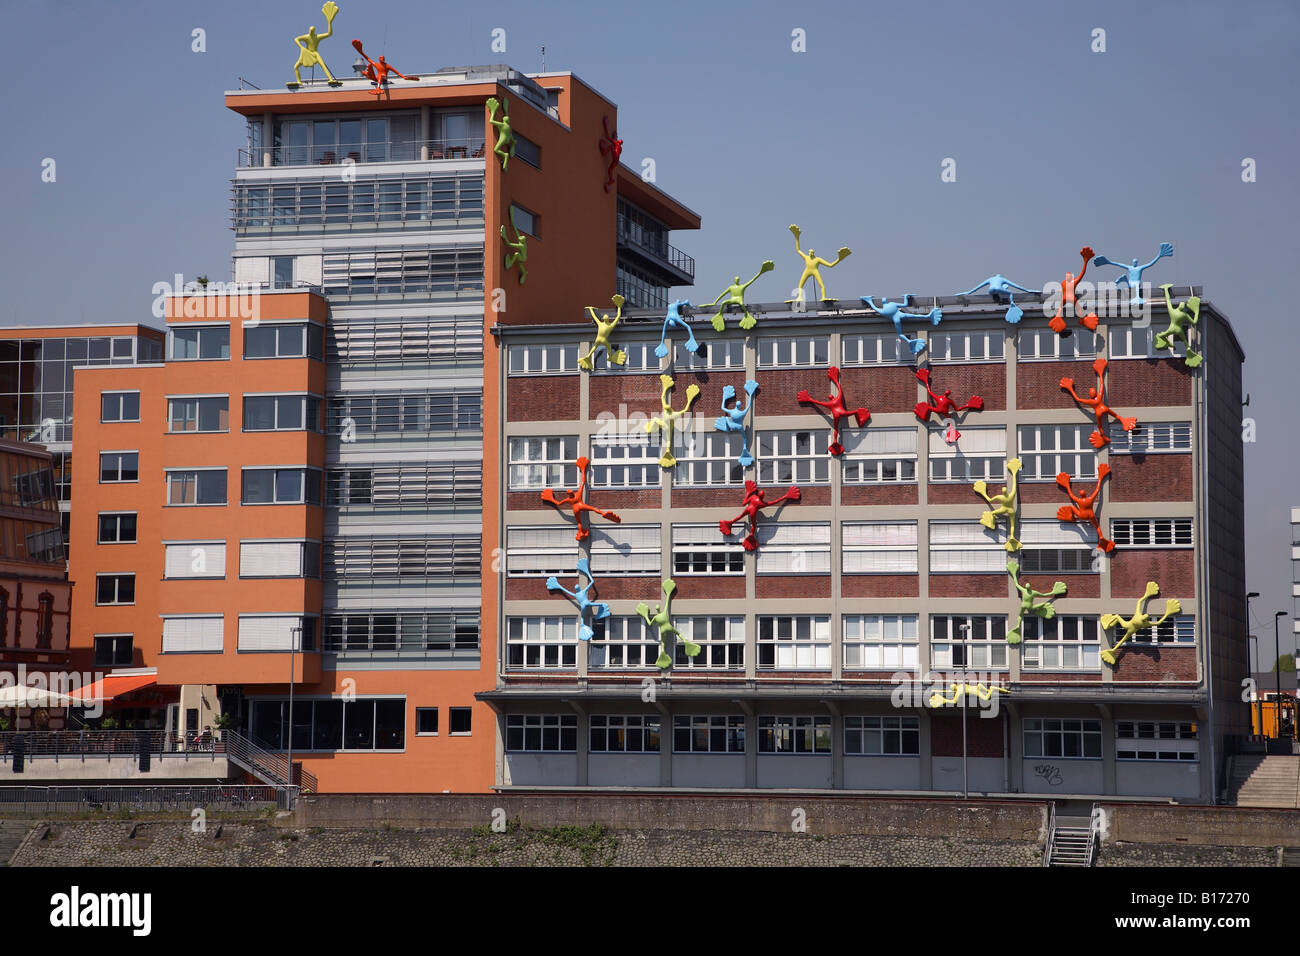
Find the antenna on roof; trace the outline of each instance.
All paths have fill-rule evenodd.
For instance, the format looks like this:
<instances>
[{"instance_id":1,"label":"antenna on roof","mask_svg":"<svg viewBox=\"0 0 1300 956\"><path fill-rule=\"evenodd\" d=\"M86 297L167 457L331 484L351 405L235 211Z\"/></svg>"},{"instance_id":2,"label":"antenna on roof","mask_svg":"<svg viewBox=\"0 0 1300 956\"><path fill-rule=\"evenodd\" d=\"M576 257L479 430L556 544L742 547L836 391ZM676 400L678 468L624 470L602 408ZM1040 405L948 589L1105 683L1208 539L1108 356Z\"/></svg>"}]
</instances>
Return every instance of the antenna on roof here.
<instances>
[{"instance_id":1,"label":"antenna on roof","mask_svg":"<svg viewBox=\"0 0 1300 956\"><path fill-rule=\"evenodd\" d=\"M545 47L544 44L541 48L541 72L545 73Z\"/></svg>"}]
</instances>

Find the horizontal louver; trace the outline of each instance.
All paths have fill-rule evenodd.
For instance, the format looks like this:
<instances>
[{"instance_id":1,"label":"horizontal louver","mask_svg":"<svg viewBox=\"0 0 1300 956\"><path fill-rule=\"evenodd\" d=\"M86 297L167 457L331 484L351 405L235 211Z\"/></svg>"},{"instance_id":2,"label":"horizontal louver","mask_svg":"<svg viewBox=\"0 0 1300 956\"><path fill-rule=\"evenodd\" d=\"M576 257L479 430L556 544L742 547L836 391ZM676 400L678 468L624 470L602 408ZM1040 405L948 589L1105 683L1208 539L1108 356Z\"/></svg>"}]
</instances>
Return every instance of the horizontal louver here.
<instances>
[{"instance_id":1,"label":"horizontal louver","mask_svg":"<svg viewBox=\"0 0 1300 956\"><path fill-rule=\"evenodd\" d=\"M187 617L163 618L163 653L221 652L223 648L224 620L220 615L211 617Z\"/></svg>"}]
</instances>

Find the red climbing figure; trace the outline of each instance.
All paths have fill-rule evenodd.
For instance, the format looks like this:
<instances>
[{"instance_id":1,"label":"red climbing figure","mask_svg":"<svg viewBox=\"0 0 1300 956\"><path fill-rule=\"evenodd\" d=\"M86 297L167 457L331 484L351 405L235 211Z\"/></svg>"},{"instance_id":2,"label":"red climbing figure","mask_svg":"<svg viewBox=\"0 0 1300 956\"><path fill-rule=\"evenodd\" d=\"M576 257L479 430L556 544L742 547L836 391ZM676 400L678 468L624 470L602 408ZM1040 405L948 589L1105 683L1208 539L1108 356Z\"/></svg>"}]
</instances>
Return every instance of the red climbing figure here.
<instances>
[{"instance_id":1,"label":"red climbing figure","mask_svg":"<svg viewBox=\"0 0 1300 956\"><path fill-rule=\"evenodd\" d=\"M845 417L851 416L855 418L859 427L864 426L870 417L870 410L862 406L852 411L847 408L844 400L843 389L839 381L840 369L832 365L826 374L835 387L835 391L824 401L813 399L807 390L801 390L796 397L800 403L810 403L826 409L832 417L833 437L828 450L833 457L843 454L843 447L839 440L840 420Z\"/></svg>"},{"instance_id":2,"label":"red climbing figure","mask_svg":"<svg viewBox=\"0 0 1300 956\"><path fill-rule=\"evenodd\" d=\"M951 416L956 413L969 410L980 411L984 406L984 400L979 396L971 396L965 405L957 405L951 398L951 389L945 390L942 395L937 395L931 388L931 370L926 367L915 372L916 377L925 387L930 399L929 403L920 401L915 407L915 416L928 424L930 414L933 413L941 419Z\"/></svg>"},{"instance_id":3,"label":"red climbing figure","mask_svg":"<svg viewBox=\"0 0 1300 956\"><path fill-rule=\"evenodd\" d=\"M615 182L614 173L619 163L623 145L623 141L617 138L617 130L611 131L608 122L608 116L602 117L605 135L599 142L601 154L610 156L607 180L603 187L607 193Z\"/></svg>"},{"instance_id":4,"label":"red climbing figure","mask_svg":"<svg viewBox=\"0 0 1300 956\"><path fill-rule=\"evenodd\" d=\"M419 77L403 75L390 65L382 54L377 62L373 60L364 52L360 39L354 39L351 44L369 65L363 70L362 75L371 80L375 85L375 89L368 91L377 97L383 95L387 88L387 77L390 72L405 80L412 81L418 81Z\"/></svg>"},{"instance_id":5,"label":"red climbing figure","mask_svg":"<svg viewBox=\"0 0 1300 956\"><path fill-rule=\"evenodd\" d=\"M1089 263L1095 256L1091 247L1085 246L1080 251L1083 261L1083 267L1077 276L1067 272L1063 281L1061 303L1057 309L1057 314L1050 320L1049 325L1052 330L1061 335L1066 333L1067 327L1064 317L1064 310L1067 303L1075 310L1076 302L1075 288L1083 278ZM1090 331L1095 331L1098 325L1098 317L1093 313L1078 318L1080 324Z\"/></svg>"},{"instance_id":6,"label":"red climbing figure","mask_svg":"<svg viewBox=\"0 0 1300 956\"><path fill-rule=\"evenodd\" d=\"M564 498L557 498L553 490L548 488L541 492L541 500L561 510L569 509L573 515L576 526L575 540L581 542L589 536L590 532L583 522L582 517L583 512L592 512L615 523L621 523L620 517L612 511L604 511L584 502L586 474L590 459L583 456L576 459L575 463L579 473L579 486L575 491L567 493Z\"/></svg>"},{"instance_id":7,"label":"red climbing figure","mask_svg":"<svg viewBox=\"0 0 1300 956\"><path fill-rule=\"evenodd\" d=\"M1098 358L1092 366L1098 377L1098 383L1095 388L1089 387L1087 399L1082 397L1075 392L1073 378L1060 378L1060 387L1068 391L1074 400L1086 408L1091 408L1094 412L1097 430L1090 435L1089 440L1095 449L1100 449L1109 443L1109 439L1104 430L1105 419L1107 415L1114 417L1126 432L1131 431L1137 426L1137 419L1122 417L1105 403L1105 377L1108 364L1106 358Z\"/></svg>"},{"instance_id":8,"label":"red climbing figure","mask_svg":"<svg viewBox=\"0 0 1300 956\"><path fill-rule=\"evenodd\" d=\"M801 496L800 489L792 484L786 494L770 502L765 500L765 492L759 489L753 480L746 480L745 485L746 493L742 512L734 519L720 521L719 525L722 535L731 535L734 522L748 519L748 530L743 542L744 550L753 551L757 548L756 534L758 518L763 508L779 506L787 501L799 501Z\"/></svg>"},{"instance_id":9,"label":"red climbing figure","mask_svg":"<svg viewBox=\"0 0 1300 956\"><path fill-rule=\"evenodd\" d=\"M1115 547L1115 543L1104 536L1101 529L1098 512L1099 507L1094 504L1099 498L1103 483L1110 473L1109 465L1102 463L1097 468L1098 475L1096 487L1090 495L1075 494L1072 490L1070 476L1063 471L1056 476L1056 482L1074 502L1074 506L1062 506L1057 513L1058 522L1090 523L1096 532L1100 549L1109 554Z\"/></svg>"}]
</instances>

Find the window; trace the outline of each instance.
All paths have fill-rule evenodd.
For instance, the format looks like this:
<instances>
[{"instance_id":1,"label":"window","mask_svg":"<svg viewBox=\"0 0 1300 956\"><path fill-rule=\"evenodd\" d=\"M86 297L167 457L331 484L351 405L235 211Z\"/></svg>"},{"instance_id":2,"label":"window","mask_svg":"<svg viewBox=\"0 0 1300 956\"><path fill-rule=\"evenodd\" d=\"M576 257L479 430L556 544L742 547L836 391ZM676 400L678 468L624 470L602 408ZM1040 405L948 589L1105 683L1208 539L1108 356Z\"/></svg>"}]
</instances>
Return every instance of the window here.
<instances>
[{"instance_id":1,"label":"window","mask_svg":"<svg viewBox=\"0 0 1300 956\"><path fill-rule=\"evenodd\" d=\"M958 668L987 669L1007 667L1006 618L1002 616L959 617L955 616L931 616L931 666L938 668ZM963 651L963 633L966 638Z\"/></svg>"},{"instance_id":2,"label":"window","mask_svg":"<svg viewBox=\"0 0 1300 956\"><path fill-rule=\"evenodd\" d=\"M337 393L328 400L327 434L354 441L387 441L407 439L426 440L430 433L440 433L480 435L482 427L482 393L478 388L445 391L376 393Z\"/></svg>"},{"instance_id":3,"label":"window","mask_svg":"<svg viewBox=\"0 0 1300 956\"><path fill-rule=\"evenodd\" d=\"M224 326L189 326L173 327L168 330L169 360L173 361L192 360L228 360L230 356L230 328Z\"/></svg>"},{"instance_id":4,"label":"window","mask_svg":"<svg viewBox=\"0 0 1300 956\"><path fill-rule=\"evenodd\" d=\"M321 432L321 398L310 395L245 395L243 400L244 422L244 431L304 431Z\"/></svg>"},{"instance_id":5,"label":"window","mask_svg":"<svg viewBox=\"0 0 1300 956\"><path fill-rule=\"evenodd\" d=\"M590 744L588 749L592 753L660 753L660 718L637 715L591 715L589 719Z\"/></svg>"},{"instance_id":6,"label":"window","mask_svg":"<svg viewBox=\"0 0 1300 956\"><path fill-rule=\"evenodd\" d=\"M173 433L182 432L224 432L229 430L229 396L212 396L214 397L172 398L168 399L168 430Z\"/></svg>"},{"instance_id":7,"label":"window","mask_svg":"<svg viewBox=\"0 0 1300 956\"><path fill-rule=\"evenodd\" d=\"M472 582L478 585L481 569L482 544L480 534L476 530L472 533L393 535L348 534L330 538L323 547L325 576L335 580L340 588L353 589L369 588L379 581L406 583L418 582L445 587Z\"/></svg>"},{"instance_id":8,"label":"window","mask_svg":"<svg viewBox=\"0 0 1300 956\"><path fill-rule=\"evenodd\" d=\"M321 474L317 469L303 468L273 468L257 469L247 468L242 471L243 488L241 502L245 505L268 504L296 504L321 505Z\"/></svg>"},{"instance_id":9,"label":"window","mask_svg":"<svg viewBox=\"0 0 1300 956\"><path fill-rule=\"evenodd\" d=\"M898 428L845 429L840 437L844 445L842 481L847 484L866 484L916 482L917 432L914 427Z\"/></svg>"},{"instance_id":10,"label":"window","mask_svg":"<svg viewBox=\"0 0 1300 956\"><path fill-rule=\"evenodd\" d=\"M529 714L527 715L507 715L506 750L510 752L576 752L577 726L576 715L551 715Z\"/></svg>"},{"instance_id":11,"label":"window","mask_svg":"<svg viewBox=\"0 0 1300 956\"><path fill-rule=\"evenodd\" d=\"M794 483L799 485L830 484L830 459L821 444L828 441L824 429L813 430L783 431L758 431L757 436L757 451L758 481L760 485L786 485ZM852 430L847 429L844 437L849 438Z\"/></svg>"},{"instance_id":12,"label":"window","mask_svg":"<svg viewBox=\"0 0 1300 956\"><path fill-rule=\"evenodd\" d=\"M1110 449L1111 454L1187 453L1192 450L1191 424L1186 422L1164 423L1141 422L1134 430L1125 433L1118 424L1113 424L1108 433L1111 440Z\"/></svg>"},{"instance_id":13,"label":"window","mask_svg":"<svg viewBox=\"0 0 1300 956\"><path fill-rule=\"evenodd\" d=\"M1144 547L1192 547L1192 518L1111 518L1110 523L1110 536L1117 545Z\"/></svg>"},{"instance_id":14,"label":"window","mask_svg":"<svg viewBox=\"0 0 1300 956\"><path fill-rule=\"evenodd\" d=\"M820 753L829 754L831 750L831 720L829 716L758 716L758 753L783 754L807 754Z\"/></svg>"},{"instance_id":15,"label":"window","mask_svg":"<svg viewBox=\"0 0 1300 956\"><path fill-rule=\"evenodd\" d=\"M244 359L279 358L309 358L319 361L323 360L323 349L324 331L320 325L308 322L285 324L260 323L255 326L244 326Z\"/></svg>"},{"instance_id":16,"label":"window","mask_svg":"<svg viewBox=\"0 0 1300 956\"><path fill-rule=\"evenodd\" d=\"M139 456L138 452L105 452L100 454L100 483L131 482L138 482Z\"/></svg>"},{"instance_id":17,"label":"window","mask_svg":"<svg viewBox=\"0 0 1300 956\"><path fill-rule=\"evenodd\" d=\"M915 615L866 614L844 614L843 619L843 669L901 669L916 670L919 666L918 619Z\"/></svg>"},{"instance_id":18,"label":"window","mask_svg":"<svg viewBox=\"0 0 1300 956\"><path fill-rule=\"evenodd\" d=\"M673 751L679 753L745 753L745 720L743 716L703 715L699 716L675 716Z\"/></svg>"},{"instance_id":19,"label":"window","mask_svg":"<svg viewBox=\"0 0 1300 956\"><path fill-rule=\"evenodd\" d=\"M515 141L515 157L539 169L541 168L541 148L537 143L518 133L514 133Z\"/></svg>"},{"instance_id":20,"label":"window","mask_svg":"<svg viewBox=\"0 0 1300 956\"><path fill-rule=\"evenodd\" d=\"M986 361L1001 362L1004 357L1004 332L999 329L988 331L977 331L950 333L944 332L932 332L929 337L928 354L931 362L981 362Z\"/></svg>"},{"instance_id":21,"label":"window","mask_svg":"<svg viewBox=\"0 0 1300 956\"><path fill-rule=\"evenodd\" d=\"M851 755L894 755L919 756L919 718L895 716L846 716L844 720L845 744L845 753Z\"/></svg>"},{"instance_id":22,"label":"window","mask_svg":"<svg viewBox=\"0 0 1300 956\"><path fill-rule=\"evenodd\" d=\"M298 698L293 703L293 748L295 753L313 751L401 751L405 744L405 700L401 698L358 698L354 700ZM255 744L269 750L284 750L288 743L288 700L280 698L259 698L251 701L250 736Z\"/></svg>"},{"instance_id":23,"label":"window","mask_svg":"<svg viewBox=\"0 0 1300 956\"><path fill-rule=\"evenodd\" d=\"M321 543L309 541L247 541L240 542L240 557L239 576L246 578L319 578L321 574Z\"/></svg>"},{"instance_id":24,"label":"window","mask_svg":"<svg viewBox=\"0 0 1300 956\"><path fill-rule=\"evenodd\" d=\"M448 610L418 611L398 613L392 611L339 613L326 620L323 648L326 652L343 656L354 654L366 655L373 651L430 658L478 658L480 648L480 618L477 610Z\"/></svg>"},{"instance_id":25,"label":"window","mask_svg":"<svg viewBox=\"0 0 1300 956\"><path fill-rule=\"evenodd\" d=\"M1017 335L1017 361L1093 359L1101 353L1103 342L1100 334L1077 329L1070 335L1062 336L1049 329L1035 329L1021 328Z\"/></svg>"},{"instance_id":26,"label":"window","mask_svg":"<svg viewBox=\"0 0 1300 956\"><path fill-rule=\"evenodd\" d=\"M162 653L221 653L224 648L224 619L222 615L199 616L185 616L163 617Z\"/></svg>"},{"instance_id":27,"label":"window","mask_svg":"<svg viewBox=\"0 0 1300 956\"><path fill-rule=\"evenodd\" d=\"M294 265L294 256L279 256L271 258L274 289L288 289L293 287Z\"/></svg>"},{"instance_id":28,"label":"window","mask_svg":"<svg viewBox=\"0 0 1300 956\"><path fill-rule=\"evenodd\" d=\"M678 454L678 460L672 474L673 486L687 488L733 486L742 486L744 479L744 470L737 461L743 443L739 433L713 431L703 432L693 429L683 434L685 449Z\"/></svg>"},{"instance_id":29,"label":"window","mask_svg":"<svg viewBox=\"0 0 1300 956\"><path fill-rule=\"evenodd\" d=\"M831 637L829 616L758 616L758 669L796 670L800 669L831 670Z\"/></svg>"},{"instance_id":30,"label":"window","mask_svg":"<svg viewBox=\"0 0 1300 956\"><path fill-rule=\"evenodd\" d=\"M50 649L52 645L53 634L54 596L50 591L42 591L38 597L36 648L41 649Z\"/></svg>"},{"instance_id":31,"label":"window","mask_svg":"<svg viewBox=\"0 0 1300 956\"><path fill-rule=\"evenodd\" d=\"M1026 718L1023 723L1023 755L1028 757L1087 758L1101 758L1101 721L1090 719Z\"/></svg>"},{"instance_id":32,"label":"window","mask_svg":"<svg viewBox=\"0 0 1300 956\"><path fill-rule=\"evenodd\" d=\"M650 668L655 666L660 648L660 639L658 633L647 628L640 616L612 616L602 621L593 621L593 635L589 645L588 665L592 668Z\"/></svg>"},{"instance_id":33,"label":"window","mask_svg":"<svg viewBox=\"0 0 1300 956\"><path fill-rule=\"evenodd\" d=\"M800 524L784 522L767 522L759 525L757 532L758 546L756 572L761 575L814 574L830 574L830 523Z\"/></svg>"},{"instance_id":34,"label":"window","mask_svg":"<svg viewBox=\"0 0 1300 956\"><path fill-rule=\"evenodd\" d=\"M1161 330L1159 326L1152 324L1144 328L1116 324L1109 328L1110 347L1109 354L1111 359L1146 358L1157 358L1166 357L1171 354L1181 357L1186 356L1186 345L1174 339L1172 353L1169 349L1157 350L1154 346L1154 335Z\"/></svg>"},{"instance_id":35,"label":"window","mask_svg":"<svg viewBox=\"0 0 1300 956\"><path fill-rule=\"evenodd\" d=\"M506 751L511 752L575 752L577 748L577 717L572 714L513 714L506 717Z\"/></svg>"},{"instance_id":36,"label":"window","mask_svg":"<svg viewBox=\"0 0 1300 956\"><path fill-rule=\"evenodd\" d=\"M408 461L368 463L329 469L326 474L326 503L343 511L371 512L390 511L437 513L479 512L482 505L482 464L480 460L467 459L458 461Z\"/></svg>"},{"instance_id":37,"label":"window","mask_svg":"<svg viewBox=\"0 0 1300 956\"><path fill-rule=\"evenodd\" d=\"M574 463L578 455L578 436L555 436L551 437L515 437L508 440L509 491L538 491L549 488L558 490L576 488L580 478Z\"/></svg>"},{"instance_id":38,"label":"window","mask_svg":"<svg viewBox=\"0 0 1300 956\"><path fill-rule=\"evenodd\" d=\"M804 336L780 338L772 337L759 339L757 351L757 368L791 368L800 367L821 368L829 366L829 336L823 335Z\"/></svg>"},{"instance_id":39,"label":"window","mask_svg":"<svg viewBox=\"0 0 1300 956\"><path fill-rule=\"evenodd\" d=\"M510 375L531 374L548 374L573 373L577 371L578 345L511 345L508 350Z\"/></svg>"},{"instance_id":40,"label":"window","mask_svg":"<svg viewBox=\"0 0 1300 956\"><path fill-rule=\"evenodd\" d=\"M575 616L513 617L507 619L506 669L574 669L577 664L578 623L576 617Z\"/></svg>"},{"instance_id":41,"label":"window","mask_svg":"<svg viewBox=\"0 0 1300 956\"><path fill-rule=\"evenodd\" d=\"M535 238L540 236L540 216L516 204L511 203L508 218L520 232Z\"/></svg>"},{"instance_id":42,"label":"window","mask_svg":"<svg viewBox=\"0 0 1300 956\"><path fill-rule=\"evenodd\" d=\"M128 574L96 574L96 605L129 605L135 603L135 576L133 572Z\"/></svg>"},{"instance_id":43,"label":"window","mask_svg":"<svg viewBox=\"0 0 1300 956\"><path fill-rule=\"evenodd\" d=\"M57 563L61 564L65 562L64 538L65 533L62 527L55 527L42 531L37 531L25 536L28 558L33 561L45 563Z\"/></svg>"},{"instance_id":44,"label":"window","mask_svg":"<svg viewBox=\"0 0 1300 956\"><path fill-rule=\"evenodd\" d=\"M1098 544L1095 532L1090 525L1082 523L1064 523L1053 520L1031 520L1021 521L1019 532L1023 548L1016 556L1019 560L1022 574L1100 573L1100 561L1093 558Z\"/></svg>"},{"instance_id":45,"label":"window","mask_svg":"<svg viewBox=\"0 0 1300 956\"><path fill-rule=\"evenodd\" d=\"M979 428L962 426L958 441L952 445L944 441L943 430L929 429L929 479L931 483L952 482L967 484L982 479L988 482L1005 481L1006 441L1006 427Z\"/></svg>"},{"instance_id":46,"label":"window","mask_svg":"<svg viewBox=\"0 0 1300 956\"><path fill-rule=\"evenodd\" d=\"M191 542L169 543L164 545L164 579L199 578L221 578L225 577L226 559L226 546L224 542L195 541Z\"/></svg>"},{"instance_id":47,"label":"window","mask_svg":"<svg viewBox=\"0 0 1300 956\"><path fill-rule=\"evenodd\" d=\"M1195 642L1195 619L1187 616L1174 616L1160 624L1137 632L1128 643L1133 644L1191 644ZM1151 610L1156 611L1160 606L1153 600ZM1152 616L1158 618L1158 614L1153 613ZM1116 637L1122 636L1122 630Z\"/></svg>"},{"instance_id":48,"label":"window","mask_svg":"<svg viewBox=\"0 0 1300 956\"><path fill-rule=\"evenodd\" d=\"M673 619L681 635L676 645L674 668L743 670L745 653L745 619L741 617L716 617L694 616ZM686 656L684 644L688 640L700 645L700 653L693 658Z\"/></svg>"},{"instance_id":49,"label":"window","mask_svg":"<svg viewBox=\"0 0 1300 956\"><path fill-rule=\"evenodd\" d=\"M616 336L616 346L625 353L625 361L623 365L617 365L607 361L604 353L594 360L593 374L599 375L608 374L620 375L629 372L659 372L663 360L654 353L658 341L627 341Z\"/></svg>"},{"instance_id":50,"label":"window","mask_svg":"<svg viewBox=\"0 0 1300 956\"><path fill-rule=\"evenodd\" d=\"M327 338L330 362L348 368L387 365L443 365L482 364L482 317L474 318L467 315L400 317L353 316L342 317L331 315Z\"/></svg>"},{"instance_id":51,"label":"window","mask_svg":"<svg viewBox=\"0 0 1300 956\"><path fill-rule=\"evenodd\" d=\"M105 423L136 422L140 421L140 394L137 390L130 392L107 392L101 393L101 421Z\"/></svg>"},{"instance_id":52,"label":"window","mask_svg":"<svg viewBox=\"0 0 1300 956\"><path fill-rule=\"evenodd\" d=\"M1195 762L1199 761L1199 748L1196 723L1184 721L1116 721L1116 760L1150 760Z\"/></svg>"},{"instance_id":53,"label":"window","mask_svg":"<svg viewBox=\"0 0 1300 956\"><path fill-rule=\"evenodd\" d=\"M94 640L94 667L104 667L131 666L134 660L132 635L95 635Z\"/></svg>"},{"instance_id":54,"label":"window","mask_svg":"<svg viewBox=\"0 0 1300 956\"><path fill-rule=\"evenodd\" d=\"M842 571L847 574L917 573L918 567L917 542L917 523L913 521L901 522L845 522L841 525L842 541Z\"/></svg>"},{"instance_id":55,"label":"window","mask_svg":"<svg viewBox=\"0 0 1300 956\"><path fill-rule=\"evenodd\" d=\"M591 440L591 487L601 489L658 487L660 483L660 461L661 453L658 438L643 432L621 435L593 436ZM675 440L680 441L680 433L675 431Z\"/></svg>"},{"instance_id":56,"label":"window","mask_svg":"<svg viewBox=\"0 0 1300 956\"><path fill-rule=\"evenodd\" d=\"M721 537L717 524L701 525L673 524L672 529L672 553L674 574L742 575L744 571L744 552L735 539L742 531L734 531L731 541Z\"/></svg>"},{"instance_id":57,"label":"window","mask_svg":"<svg viewBox=\"0 0 1300 956\"><path fill-rule=\"evenodd\" d=\"M910 353L904 349L901 339L896 334L863 334L859 335L841 335L842 363L843 367L910 364L912 360Z\"/></svg>"},{"instance_id":58,"label":"window","mask_svg":"<svg viewBox=\"0 0 1300 956\"><path fill-rule=\"evenodd\" d=\"M591 570L594 575L624 575L659 574L661 565L661 530L659 525L623 525L592 527L589 540L591 559Z\"/></svg>"},{"instance_id":59,"label":"window","mask_svg":"<svg viewBox=\"0 0 1300 956\"><path fill-rule=\"evenodd\" d=\"M664 309L668 306L667 286L663 285L640 270L635 268L620 257L616 262L616 291L625 296L627 306L631 308L643 308Z\"/></svg>"},{"instance_id":60,"label":"window","mask_svg":"<svg viewBox=\"0 0 1300 956\"><path fill-rule=\"evenodd\" d=\"M472 707L449 707L449 734L467 736L471 734L472 718Z\"/></svg>"},{"instance_id":61,"label":"window","mask_svg":"<svg viewBox=\"0 0 1300 956\"><path fill-rule=\"evenodd\" d=\"M1099 666L1100 628L1098 617L1059 615L1050 620L1044 620L1032 615L1025 615L1022 631L1022 665L1023 669L1064 670L1079 669L1094 670Z\"/></svg>"},{"instance_id":62,"label":"window","mask_svg":"<svg viewBox=\"0 0 1300 956\"><path fill-rule=\"evenodd\" d=\"M744 340L711 338L701 344L702 354L689 352L686 348L680 332L674 332L672 360L672 366L678 370L726 370L743 371L745 367L745 345Z\"/></svg>"},{"instance_id":63,"label":"window","mask_svg":"<svg viewBox=\"0 0 1300 956\"><path fill-rule=\"evenodd\" d=\"M430 708L416 708L417 723L416 732L417 736L438 736L439 716L439 710L435 707Z\"/></svg>"},{"instance_id":64,"label":"window","mask_svg":"<svg viewBox=\"0 0 1300 956\"><path fill-rule=\"evenodd\" d=\"M929 556L931 573L1005 573L1007 554L999 537L1004 532L985 529L977 520L959 521L933 521L929 521Z\"/></svg>"},{"instance_id":65,"label":"window","mask_svg":"<svg viewBox=\"0 0 1300 956\"><path fill-rule=\"evenodd\" d=\"M1093 429L1092 425L1043 425L1039 426L1020 426L1018 430L1019 447L1023 468L1019 476L1020 481L1055 481L1057 475L1063 471L1076 480L1096 478L1096 452L1088 441Z\"/></svg>"},{"instance_id":66,"label":"window","mask_svg":"<svg viewBox=\"0 0 1300 956\"><path fill-rule=\"evenodd\" d=\"M227 478L226 469L202 469L204 470L170 471L166 472L168 505L225 505L227 501L226 482Z\"/></svg>"},{"instance_id":67,"label":"window","mask_svg":"<svg viewBox=\"0 0 1300 956\"><path fill-rule=\"evenodd\" d=\"M137 513L99 513L99 520L98 543L103 544L126 543L135 543L137 539Z\"/></svg>"},{"instance_id":68,"label":"window","mask_svg":"<svg viewBox=\"0 0 1300 956\"><path fill-rule=\"evenodd\" d=\"M525 526L507 528L507 572L510 577L555 575L562 578L575 576L577 555L575 551L573 530L567 526ZM562 581L569 587L569 582Z\"/></svg>"},{"instance_id":69,"label":"window","mask_svg":"<svg viewBox=\"0 0 1300 956\"><path fill-rule=\"evenodd\" d=\"M317 618L309 616L305 617L291 614L240 614L238 621L238 649L240 653L261 652L311 651L316 649Z\"/></svg>"}]
</instances>

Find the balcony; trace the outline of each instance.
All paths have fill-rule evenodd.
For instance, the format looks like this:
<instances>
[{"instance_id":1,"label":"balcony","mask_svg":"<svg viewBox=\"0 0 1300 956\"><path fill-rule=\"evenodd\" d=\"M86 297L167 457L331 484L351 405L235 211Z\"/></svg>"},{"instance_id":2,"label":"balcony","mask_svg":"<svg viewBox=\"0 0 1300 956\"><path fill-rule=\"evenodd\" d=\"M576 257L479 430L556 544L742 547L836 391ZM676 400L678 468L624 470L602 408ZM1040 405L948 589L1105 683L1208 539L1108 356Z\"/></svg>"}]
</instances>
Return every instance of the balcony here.
<instances>
[{"instance_id":1,"label":"balcony","mask_svg":"<svg viewBox=\"0 0 1300 956\"><path fill-rule=\"evenodd\" d=\"M210 733L178 735L159 730L69 730L65 731L29 731L0 733L0 780L7 784L29 781L88 780L224 780L236 769L229 764L225 743ZM15 750L19 747L24 756L21 774L14 769ZM146 772L140 769L141 752L149 752L150 768Z\"/></svg>"},{"instance_id":2,"label":"balcony","mask_svg":"<svg viewBox=\"0 0 1300 956\"><path fill-rule=\"evenodd\" d=\"M662 284L668 286L693 285L695 265L694 259L670 244L659 234L646 229L621 213L617 222L617 242L620 250L629 253L643 269L651 270L655 278L663 280Z\"/></svg>"},{"instance_id":3,"label":"balcony","mask_svg":"<svg viewBox=\"0 0 1300 956\"><path fill-rule=\"evenodd\" d=\"M331 166L348 164L365 165L369 164L445 160L483 159L486 152L486 143L482 137L365 143L341 143L322 145L285 145L239 149L237 164L240 169L275 167Z\"/></svg>"}]
</instances>

